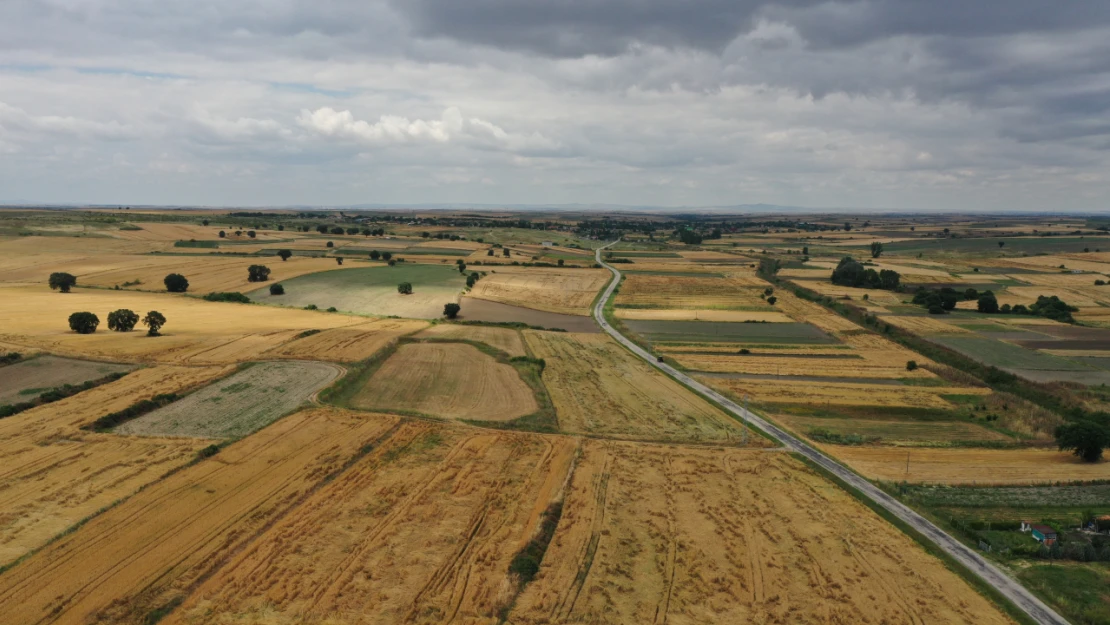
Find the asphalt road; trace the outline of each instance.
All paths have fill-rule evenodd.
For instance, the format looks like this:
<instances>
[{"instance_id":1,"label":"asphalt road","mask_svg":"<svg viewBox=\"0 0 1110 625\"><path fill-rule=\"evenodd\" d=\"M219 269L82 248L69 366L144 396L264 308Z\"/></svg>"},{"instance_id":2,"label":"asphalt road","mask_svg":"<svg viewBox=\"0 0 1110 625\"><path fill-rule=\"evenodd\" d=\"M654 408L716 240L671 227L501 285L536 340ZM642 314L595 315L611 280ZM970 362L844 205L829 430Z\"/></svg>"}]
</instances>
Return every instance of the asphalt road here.
<instances>
[{"instance_id":1,"label":"asphalt road","mask_svg":"<svg viewBox=\"0 0 1110 625\"><path fill-rule=\"evenodd\" d=\"M594 307L593 315L602 329L634 353L668 375L718 403L737 417L769 434L787 448L804 456L847 483L915 529L1006 597L1041 625L1068 625L1067 621L1000 569L926 519L839 463L759 416L751 412L689 376L662 362L616 330L604 318L603 309L620 281L621 274L617 269L602 260L601 251L605 246L595 252L597 261L613 273L614 278Z\"/></svg>"}]
</instances>

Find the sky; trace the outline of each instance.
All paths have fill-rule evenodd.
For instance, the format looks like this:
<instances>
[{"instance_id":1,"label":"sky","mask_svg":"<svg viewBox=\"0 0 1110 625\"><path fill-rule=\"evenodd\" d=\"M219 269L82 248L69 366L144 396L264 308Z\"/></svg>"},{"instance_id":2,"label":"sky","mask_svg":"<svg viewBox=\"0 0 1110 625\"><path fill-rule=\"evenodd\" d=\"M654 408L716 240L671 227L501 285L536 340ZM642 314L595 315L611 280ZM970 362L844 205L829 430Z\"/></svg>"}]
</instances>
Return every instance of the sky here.
<instances>
[{"instance_id":1,"label":"sky","mask_svg":"<svg viewBox=\"0 0 1110 625\"><path fill-rule=\"evenodd\" d=\"M188 0L3 0L0 4L0 202L251 206L454 203L715 206L762 203L815 207L957 211L1110 210L1110 3L1105 0L852 0Z\"/></svg>"}]
</instances>

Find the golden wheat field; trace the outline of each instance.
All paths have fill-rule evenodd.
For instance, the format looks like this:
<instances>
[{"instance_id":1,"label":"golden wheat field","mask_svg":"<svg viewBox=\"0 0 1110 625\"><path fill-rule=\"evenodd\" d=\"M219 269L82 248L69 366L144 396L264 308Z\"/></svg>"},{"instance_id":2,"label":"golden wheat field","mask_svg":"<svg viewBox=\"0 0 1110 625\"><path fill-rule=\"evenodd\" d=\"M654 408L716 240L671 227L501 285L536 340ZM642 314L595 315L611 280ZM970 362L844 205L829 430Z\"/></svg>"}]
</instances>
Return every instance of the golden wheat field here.
<instances>
[{"instance_id":1,"label":"golden wheat field","mask_svg":"<svg viewBox=\"0 0 1110 625\"><path fill-rule=\"evenodd\" d=\"M30 552L86 517L162 477L166 473L191 461L199 448L208 443L185 439L137 438L87 432L79 429L100 417L160 393L179 392L196 387L230 372L230 368L158 366L133 372L121 379L56 402L40 406L0 421L0 544L0 567Z\"/></svg>"},{"instance_id":2,"label":"golden wheat field","mask_svg":"<svg viewBox=\"0 0 1110 625\"><path fill-rule=\"evenodd\" d=\"M310 311L228 303L208 302L178 294L159 294L77 288L67 295L52 291L44 285L0 285L0 341L35 347L63 355L84 355L100 359L175 364L223 364L255 359L269 350L291 340L305 330L334 328L365 323L366 318ZM131 332L121 333L108 331L107 313L120 308L132 309L141 316L151 310L158 310L168 319L160 337L146 337L142 326ZM67 318L76 311L93 311L101 320L100 328L93 335L78 335L69 330Z\"/></svg>"},{"instance_id":3,"label":"golden wheat field","mask_svg":"<svg viewBox=\"0 0 1110 625\"><path fill-rule=\"evenodd\" d=\"M743 426L699 397L626 351L606 335L540 332L524 331L527 344L534 354L547 362L542 378L554 403L561 431L637 439L738 443L748 437L750 444L762 444L762 439L745 436Z\"/></svg>"},{"instance_id":4,"label":"golden wheat field","mask_svg":"<svg viewBox=\"0 0 1110 625\"><path fill-rule=\"evenodd\" d=\"M742 355L738 354L672 353L675 361L683 367L695 371L706 372L790 376L814 376L838 378L856 378L889 379L915 378L920 379L935 378L934 374L922 368L907 372L903 354L892 360L882 352L861 350L853 353L859 358L823 358L812 355L804 357L782 353L774 354L763 353L757 348L750 354Z\"/></svg>"},{"instance_id":5,"label":"golden wheat field","mask_svg":"<svg viewBox=\"0 0 1110 625\"><path fill-rule=\"evenodd\" d=\"M701 376L701 381L735 397L747 396L759 403L812 405L816 406L835 405L843 406L850 405L931 408L953 408L952 404L940 396L946 394L969 395L987 395L991 393L990 388L968 387L924 387L861 383L767 379L744 379Z\"/></svg>"},{"instance_id":6,"label":"golden wheat field","mask_svg":"<svg viewBox=\"0 0 1110 625\"><path fill-rule=\"evenodd\" d=\"M268 350L261 355L267 358L286 358L343 362L354 362L364 360L387 346L396 342L398 338L418 332L429 326L424 320L400 319L377 319L372 321L317 332L303 331L293 336L290 341Z\"/></svg>"},{"instance_id":7,"label":"golden wheat field","mask_svg":"<svg viewBox=\"0 0 1110 625\"><path fill-rule=\"evenodd\" d=\"M824 450L869 479L919 483L963 485L1041 484L1059 482L1105 480L1110 479L1110 461L1105 460L1095 463L1086 463L1067 453L1050 449L912 449L884 447L820 445Z\"/></svg>"},{"instance_id":8,"label":"golden wheat field","mask_svg":"<svg viewBox=\"0 0 1110 625\"><path fill-rule=\"evenodd\" d=\"M471 431L424 423L406 423L377 448L282 519L196 589L166 623L178 625L220 622L384 624L403 623L497 623L499 614L510 607L515 585L509 574L510 560L534 533L544 508L559 495L572 464L576 445L573 439Z\"/></svg>"},{"instance_id":9,"label":"golden wheat field","mask_svg":"<svg viewBox=\"0 0 1110 625\"><path fill-rule=\"evenodd\" d=\"M484 343L514 357L526 355L522 338L518 330L510 328L503 328L458 324L442 323L431 326L415 335L417 338L426 339L474 341Z\"/></svg>"},{"instance_id":10,"label":"golden wheat field","mask_svg":"<svg viewBox=\"0 0 1110 625\"><path fill-rule=\"evenodd\" d=\"M962 623L1007 623L1011 622L936 559L924 553L906 536L789 455L748 450L679 448L597 441L587 441L564 502L565 511L536 580L525 589L510 616L510 622L531 625L550 623Z\"/></svg>"},{"instance_id":11,"label":"golden wheat field","mask_svg":"<svg viewBox=\"0 0 1110 625\"><path fill-rule=\"evenodd\" d=\"M777 311L749 311L702 309L631 309L619 308L614 311L615 317L619 319L637 320L700 321L735 322L753 322L786 323L793 321L789 316Z\"/></svg>"},{"instance_id":12,"label":"golden wheat field","mask_svg":"<svg viewBox=\"0 0 1110 625\"><path fill-rule=\"evenodd\" d=\"M615 300L615 307L644 308L719 309L774 311L760 296L764 290L758 285L752 285L750 280L722 277L700 277L636 274L630 274L625 276Z\"/></svg>"},{"instance_id":13,"label":"golden wheat field","mask_svg":"<svg viewBox=\"0 0 1110 625\"><path fill-rule=\"evenodd\" d=\"M252 537L305 498L320 482L343 467L360 448L375 441L397 421L391 418L351 417L335 411L316 410L294 414L223 450L220 454L167 477L89 521L81 529L49 545L35 557L0 576L0 612L11 623L51 622L60 624L145 623L149 613L178 601L195 585L217 569L223 558L247 545Z\"/></svg>"},{"instance_id":14,"label":"golden wheat field","mask_svg":"<svg viewBox=\"0 0 1110 625\"><path fill-rule=\"evenodd\" d=\"M350 402L353 407L373 410L413 412L441 417L485 421L507 421L535 412L539 408L531 388L522 380L514 367L500 362L469 344L429 342L403 344L381 366Z\"/></svg>"},{"instance_id":15,"label":"golden wheat field","mask_svg":"<svg viewBox=\"0 0 1110 625\"><path fill-rule=\"evenodd\" d=\"M472 297L549 312L579 315L588 315L590 307L600 290L608 283L610 276L608 271L601 269L585 269L563 270L543 268L499 267L481 278L467 295Z\"/></svg>"}]
</instances>

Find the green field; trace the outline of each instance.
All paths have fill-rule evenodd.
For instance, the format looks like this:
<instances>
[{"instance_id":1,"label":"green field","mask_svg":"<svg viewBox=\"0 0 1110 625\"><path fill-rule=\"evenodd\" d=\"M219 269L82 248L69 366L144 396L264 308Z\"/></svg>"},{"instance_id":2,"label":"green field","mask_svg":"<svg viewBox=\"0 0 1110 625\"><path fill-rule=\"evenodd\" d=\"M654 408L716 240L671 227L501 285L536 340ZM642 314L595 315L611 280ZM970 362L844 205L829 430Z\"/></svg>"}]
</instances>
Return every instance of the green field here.
<instances>
[{"instance_id":1,"label":"green field","mask_svg":"<svg viewBox=\"0 0 1110 625\"><path fill-rule=\"evenodd\" d=\"M64 385L79 385L88 381L100 379L114 373L124 373L134 370L136 366L87 361L45 355L26 359L3 368L0 378L0 405L11 404L33 400L39 394Z\"/></svg>"},{"instance_id":2,"label":"green field","mask_svg":"<svg viewBox=\"0 0 1110 625\"><path fill-rule=\"evenodd\" d=\"M624 320L624 325L634 332L652 341L688 342L697 341L755 343L824 344L838 343L837 339L825 333L815 326L805 323L743 323L723 322Z\"/></svg>"},{"instance_id":3,"label":"green field","mask_svg":"<svg viewBox=\"0 0 1110 625\"><path fill-rule=\"evenodd\" d=\"M281 281L286 293L280 296L269 295L269 284L247 294L253 302L302 308L314 304L320 311L332 307L343 312L387 316L391 315L420 318L436 318L441 316L445 303L458 301L459 294L465 286L465 277L452 266L400 263L394 266L381 265L340 269L316 273ZM413 287L412 295L401 295L396 289L401 282L410 282Z\"/></svg>"},{"instance_id":4,"label":"green field","mask_svg":"<svg viewBox=\"0 0 1110 625\"><path fill-rule=\"evenodd\" d=\"M260 363L209 385L169 405L149 413L115 428L114 433L150 436L181 436L220 439L231 439L245 436L264 427L308 401L310 396L337 378L342 370L337 366L323 363L290 361Z\"/></svg>"},{"instance_id":5,"label":"green field","mask_svg":"<svg viewBox=\"0 0 1110 625\"><path fill-rule=\"evenodd\" d=\"M1008 369L1048 370L1059 371L1092 371L1091 367L1071 360L1020 347L991 338L981 337L949 336L932 336L930 340L950 348L987 365Z\"/></svg>"},{"instance_id":6,"label":"green field","mask_svg":"<svg viewBox=\"0 0 1110 625\"><path fill-rule=\"evenodd\" d=\"M1026 587L1049 599L1071 622L1086 625L1110 625L1110 569L1106 563L1092 563L1088 564L1066 563L1062 565L1035 565L1020 571L1017 576Z\"/></svg>"},{"instance_id":7,"label":"green field","mask_svg":"<svg viewBox=\"0 0 1110 625\"><path fill-rule=\"evenodd\" d=\"M962 421L911 421L853 420L812 417L783 417L782 420L797 431L808 435L815 431L827 432L840 437L853 436L879 443L906 442L920 443L929 442L943 443L954 442L1010 442L1011 438L973 423Z\"/></svg>"}]
</instances>

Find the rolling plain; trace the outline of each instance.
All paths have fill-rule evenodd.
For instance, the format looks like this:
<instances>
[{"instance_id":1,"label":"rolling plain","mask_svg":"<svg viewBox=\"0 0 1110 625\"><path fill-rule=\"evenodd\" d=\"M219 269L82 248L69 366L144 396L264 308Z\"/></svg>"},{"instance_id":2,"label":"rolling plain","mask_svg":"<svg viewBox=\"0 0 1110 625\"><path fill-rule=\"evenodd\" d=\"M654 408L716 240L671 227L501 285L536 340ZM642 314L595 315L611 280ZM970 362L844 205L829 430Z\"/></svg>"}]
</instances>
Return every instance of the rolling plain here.
<instances>
[{"instance_id":1,"label":"rolling plain","mask_svg":"<svg viewBox=\"0 0 1110 625\"><path fill-rule=\"evenodd\" d=\"M594 247L625 274L615 296L604 305L606 321L652 354L823 450L1004 568L1074 623L1105 623L1102 613L1061 599L1079 579L1108 602L1103 535L1110 527L1080 531L1080 524L1110 513L1110 461L1086 462L1056 445L1056 428L1110 407L1101 376L1110 372L1110 285L1110 254L1098 224L1073 220L1062 230L1039 219L970 221L952 217L851 216L688 218L643 215L611 220L606 231L564 214L521 228L525 216L348 212L0 210L0 477L0 620L6 623L252 624L473 623L1029 623L1024 614L846 487L601 333L590 313L611 274L593 262ZM992 290L1012 310L1052 294L1074 306L1071 321L1033 314L981 312L970 297L936 315L912 301L919 292L947 288ZM846 255L873 269L899 272L905 289L836 284L830 277ZM108 315L121 309L166 316L160 332L109 328ZM1053 524L1062 537L1056 551L1011 527L1017 519ZM69 316L87 310L101 321L91 334L72 330ZM174 271L189 279L188 291L168 293L162 278ZM57 271L76 278L68 292L49 286ZM251 281L254 264L271 269L268 279ZM1069 576L1046 570L1050 562L1080 571Z\"/></svg>"}]
</instances>

